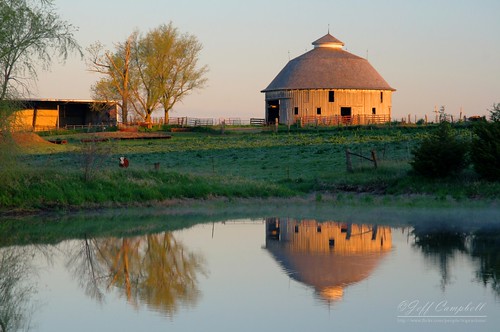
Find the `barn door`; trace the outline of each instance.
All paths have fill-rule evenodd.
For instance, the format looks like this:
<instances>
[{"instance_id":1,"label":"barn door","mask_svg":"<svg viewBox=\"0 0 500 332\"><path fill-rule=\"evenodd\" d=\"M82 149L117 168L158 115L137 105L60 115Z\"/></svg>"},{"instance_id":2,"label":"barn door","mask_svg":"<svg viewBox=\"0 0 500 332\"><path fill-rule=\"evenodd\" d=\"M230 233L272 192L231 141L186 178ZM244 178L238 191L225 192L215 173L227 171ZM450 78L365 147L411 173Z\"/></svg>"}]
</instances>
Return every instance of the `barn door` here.
<instances>
[{"instance_id":1,"label":"barn door","mask_svg":"<svg viewBox=\"0 0 500 332\"><path fill-rule=\"evenodd\" d=\"M267 101L267 110L266 119L268 124L275 124L277 118L279 123L279 118L280 104L279 99L273 99L275 100L271 100Z\"/></svg>"},{"instance_id":2,"label":"barn door","mask_svg":"<svg viewBox=\"0 0 500 332\"><path fill-rule=\"evenodd\" d=\"M350 107L341 107L341 111L342 123L349 123L351 122L352 112L352 108Z\"/></svg>"}]
</instances>

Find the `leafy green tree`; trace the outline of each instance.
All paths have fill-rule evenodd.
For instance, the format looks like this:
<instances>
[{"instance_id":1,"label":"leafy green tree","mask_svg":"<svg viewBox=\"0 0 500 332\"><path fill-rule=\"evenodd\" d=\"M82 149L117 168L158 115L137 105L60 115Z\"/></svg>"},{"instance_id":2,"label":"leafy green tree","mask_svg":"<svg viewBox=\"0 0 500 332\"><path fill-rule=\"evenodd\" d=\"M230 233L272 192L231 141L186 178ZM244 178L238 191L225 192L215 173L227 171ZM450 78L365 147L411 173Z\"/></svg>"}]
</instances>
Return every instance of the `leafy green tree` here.
<instances>
[{"instance_id":1,"label":"leafy green tree","mask_svg":"<svg viewBox=\"0 0 500 332\"><path fill-rule=\"evenodd\" d=\"M163 25L149 33L149 39L155 41L162 46L163 62L156 76L156 81L161 91L160 103L163 106L165 122L167 122L169 113L176 103L180 101L193 90L203 88L206 84L207 80L205 77L208 71L208 67L204 66L198 67L199 54L202 50L202 46L195 36L186 34L182 35L171 24ZM174 41L171 45L168 43L161 43L160 40L170 40Z\"/></svg>"},{"instance_id":2,"label":"leafy green tree","mask_svg":"<svg viewBox=\"0 0 500 332\"><path fill-rule=\"evenodd\" d=\"M500 122L500 103L494 103L492 107L493 108L489 110L490 112L490 120L496 122Z\"/></svg>"},{"instance_id":3,"label":"leafy green tree","mask_svg":"<svg viewBox=\"0 0 500 332\"><path fill-rule=\"evenodd\" d=\"M29 83L37 78L37 68L49 69L54 54L65 60L70 52L75 51L81 55L80 47L72 35L77 30L72 25L62 20L55 11L53 0L0 0L0 7L0 182L8 179L7 173L18 170L15 166L16 147L11 138L12 123L13 119L12 114L17 109L15 104L12 100L29 91Z\"/></svg>"},{"instance_id":4,"label":"leafy green tree","mask_svg":"<svg viewBox=\"0 0 500 332\"><path fill-rule=\"evenodd\" d=\"M151 119L152 112L163 106L166 122L168 118L168 113L174 106L192 91L204 87L206 83L207 66L199 66L198 62L202 46L195 36L180 33L170 22L168 25L162 25L143 36L135 31L129 38L129 52L123 43L117 45L115 52L102 52L102 47L94 47L91 51L91 59L89 63L89 70L105 75L93 87L94 94L100 99L107 100L119 98L124 99L126 93L127 100L137 113L148 123Z\"/></svg>"},{"instance_id":5,"label":"leafy green tree","mask_svg":"<svg viewBox=\"0 0 500 332\"><path fill-rule=\"evenodd\" d=\"M71 50L81 54L80 48L73 35L76 30L72 25L62 20L55 11L53 0L2 0L0 4L0 100L11 98L28 91L30 78L37 79L37 67L41 65L45 70L49 68L54 54L65 60Z\"/></svg>"},{"instance_id":6,"label":"leafy green tree","mask_svg":"<svg viewBox=\"0 0 500 332\"><path fill-rule=\"evenodd\" d=\"M446 112L445 104L440 107L439 114L439 122L444 122L448 121L449 116Z\"/></svg>"},{"instance_id":7,"label":"leafy green tree","mask_svg":"<svg viewBox=\"0 0 500 332\"><path fill-rule=\"evenodd\" d=\"M490 122L491 123L482 122L477 124L474 129L475 137L472 142L471 151L471 160L477 173L489 180L496 181L500 180L500 121Z\"/></svg>"},{"instance_id":8,"label":"leafy green tree","mask_svg":"<svg viewBox=\"0 0 500 332\"><path fill-rule=\"evenodd\" d=\"M461 172L467 165L466 154L468 150L468 144L456 137L454 132L448 122L443 122L438 125L437 130L427 138L425 138L419 146L412 151L413 159L410 163L413 169L416 173L426 177L435 178L447 177L447 176Z\"/></svg>"}]
</instances>

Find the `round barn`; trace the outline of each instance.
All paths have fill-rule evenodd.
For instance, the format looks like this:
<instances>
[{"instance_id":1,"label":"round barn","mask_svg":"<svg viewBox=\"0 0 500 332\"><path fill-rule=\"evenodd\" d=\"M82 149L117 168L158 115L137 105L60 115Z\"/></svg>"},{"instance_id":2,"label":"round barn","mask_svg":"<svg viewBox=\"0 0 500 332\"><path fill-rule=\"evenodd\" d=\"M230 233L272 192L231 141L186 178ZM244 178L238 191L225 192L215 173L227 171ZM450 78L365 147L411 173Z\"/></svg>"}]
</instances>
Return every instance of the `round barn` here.
<instances>
[{"instance_id":1,"label":"round barn","mask_svg":"<svg viewBox=\"0 0 500 332\"><path fill-rule=\"evenodd\" d=\"M370 64L367 60L343 50L344 43L329 34L313 42L314 47L311 51L291 60L262 92L265 93L266 115L266 122L271 123L293 124L299 121L303 124L313 123L326 125L383 123L391 121L392 93L395 91Z\"/></svg>"}]
</instances>

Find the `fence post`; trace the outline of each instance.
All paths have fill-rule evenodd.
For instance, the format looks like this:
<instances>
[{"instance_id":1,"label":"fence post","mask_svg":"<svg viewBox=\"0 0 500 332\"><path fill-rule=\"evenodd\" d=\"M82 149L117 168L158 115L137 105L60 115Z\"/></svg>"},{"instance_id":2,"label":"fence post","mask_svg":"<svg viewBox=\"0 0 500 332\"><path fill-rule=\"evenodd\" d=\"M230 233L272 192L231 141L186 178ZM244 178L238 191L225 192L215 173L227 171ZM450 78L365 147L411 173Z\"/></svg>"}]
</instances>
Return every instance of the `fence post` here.
<instances>
[{"instance_id":1,"label":"fence post","mask_svg":"<svg viewBox=\"0 0 500 332\"><path fill-rule=\"evenodd\" d=\"M376 151L375 150L371 150L371 154L374 165L374 168L378 168L378 164L376 155Z\"/></svg>"},{"instance_id":2,"label":"fence post","mask_svg":"<svg viewBox=\"0 0 500 332\"><path fill-rule=\"evenodd\" d=\"M346 166L347 172L353 172L352 162L351 160L350 151L347 147L346 149Z\"/></svg>"}]
</instances>

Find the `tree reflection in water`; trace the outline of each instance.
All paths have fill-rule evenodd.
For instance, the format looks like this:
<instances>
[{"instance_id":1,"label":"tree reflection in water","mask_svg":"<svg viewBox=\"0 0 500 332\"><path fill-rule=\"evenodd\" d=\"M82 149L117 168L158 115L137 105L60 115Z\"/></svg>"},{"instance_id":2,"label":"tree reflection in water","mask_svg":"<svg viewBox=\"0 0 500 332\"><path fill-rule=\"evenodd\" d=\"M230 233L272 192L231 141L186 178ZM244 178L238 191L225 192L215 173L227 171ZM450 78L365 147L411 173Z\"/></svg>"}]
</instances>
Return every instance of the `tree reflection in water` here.
<instances>
[{"instance_id":1,"label":"tree reflection in water","mask_svg":"<svg viewBox=\"0 0 500 332\"><path fill-rule=\"evenodd\" d=\"M473 261L477 263L478 267L475 275L477 280L486 286L490 285L495 294L500 296L500 228L487 228L471 230L460 226L450 226L449 223L445 224L440 224L430 227L416 226L411 233L414 237L414 246L420 249L424 254L434 265L438 266L441 274L441 287L443 291L450 282L451 278L451 265L457 254L465 254L471 257Z\"/></svg>"},{"instance_id":2,"label":"tree reflection in water","mask_svg":"<svg viewBox=\"0 0 500 332\"><path fill-rule=\"evenodd\" d=\"M35 286L29 283L35 271L31 264L31 260L32 254L28 248L24 247L10 247L0 249L0 332L21 331L26 331L30 329L31 321L31 317L35 309L31 298L35 293Z\"/></svg>"},{"instance_id":3,"label":"tree reflection in water","mask_svg":"<svg viewBox=\"0 0 500 332\"><path fill-rule=\"evenodd\" d=\"M465 242L466 242L467 234L460 229L450 227L438 228L434 228L430 229L426 227L415 227L412 232L414 236L414 246L421 249L425 257L431 261L435 265L439 268L441 276L440 287L443 292L451 281L451 275L450 266L455 258L455 253L465 253L466 249Z\"/></svg>"},{"instance_id":4,"label":"tree reflection in water","mask_svg":"<svg viewBox=\"0 0 500 332\"><path fill-rule=\"evenodd\" d=\"M479 260L479 269L476 273L477 280L481 281L485 286L489 284L499 297L500 295L500 229L493 232L489 230L479 230L473 234L470 249L471 255Z\"/></svg>"},{"instance_id":5,"label":"tree reflection in water","mask_svg":"<svg viewBox=\"0 0 500 332\"><path fill-rule=\"evenodd\" d=\"M84 288L87 295L99 301L103 301L105 297L105 291L113 286L117 287L131 304L137 307L143 303L152 309L160 311L170 316L174 314L180 305L195 305L200 295L197 284L197 275L205 273L205 265L203 257L199 254L189 252L181 242L177 241L171 232L130 238L115 238L93 239L86 238L75 247L71 256L68 260L67 265L72 271L74 276L79 279L80 285Z\"/></svg>"}]
</instances>

